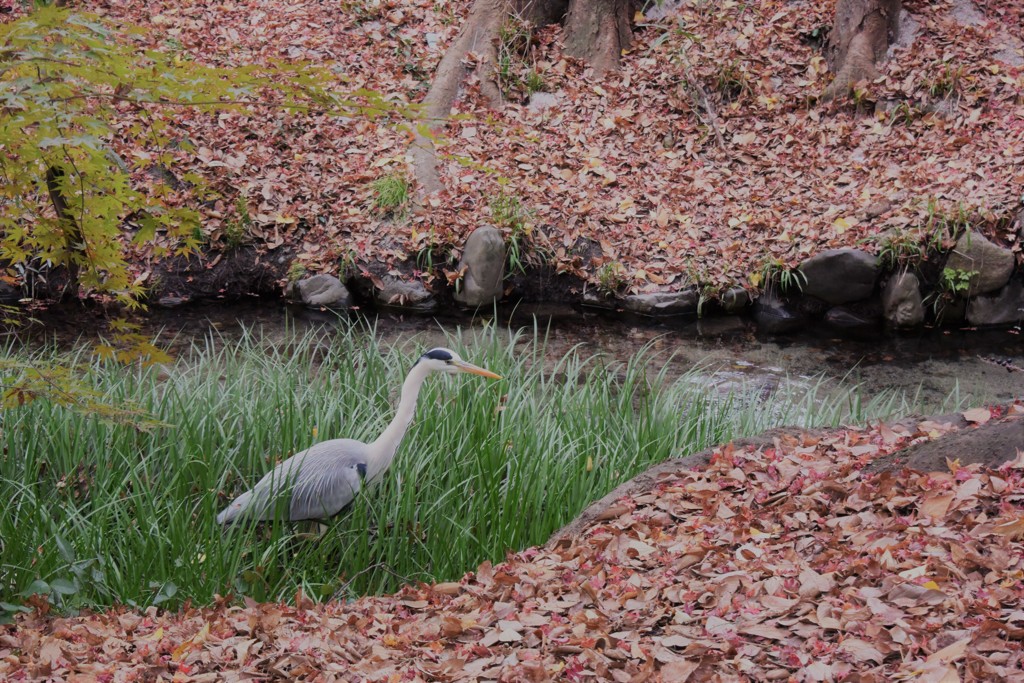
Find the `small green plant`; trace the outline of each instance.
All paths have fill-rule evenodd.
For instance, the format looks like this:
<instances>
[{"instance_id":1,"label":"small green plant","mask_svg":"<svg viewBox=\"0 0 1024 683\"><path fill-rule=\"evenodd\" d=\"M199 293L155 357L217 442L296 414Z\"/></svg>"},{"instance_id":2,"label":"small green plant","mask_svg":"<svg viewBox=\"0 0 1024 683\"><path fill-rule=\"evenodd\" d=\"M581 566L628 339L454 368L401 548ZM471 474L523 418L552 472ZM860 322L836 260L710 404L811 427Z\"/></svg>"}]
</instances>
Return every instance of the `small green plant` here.
<instances>
[{"instance_id":1,"label":"small green plant","mask_svg":"<svg viewBox=\"0 0 1024 683\"><path fill-rule=\"evenodd\" d=\"M526 208L519 198L503 191L489 201L490 210L496 224L505 233L508 258L508 268L511 273L523 273L530 260L528 253L531 241L532 231L532 212Z\"/></svg>"},{"instance_id":2,"label":"small green plant","mask_svg":"<svg viewBox=\"0 0 1024 683\"><path fill-rule=\"evenodd\" d=\"M599 290L607 294L613 294L620 290L624 285L626 272L622 264L617 261L610 261L601 265L597 271L598 286Z\"/></svg>"},{"instance_id":3,"label":"small green plant","mask_svg":"<svg viewBox=\"0 0 1024 683\"><path fill-rule=\"evenodd\" d=\"M979 273L979 271L968 271L960 269L945 267L940 275L939 284L940 290L952 297L957 297L967 295L970 290L972 281Z\"/></svg>"},{"instance_id":4,"label":"small green plant","mask_svg":"<svg viewBox=\"0 0 1024 683\"><path fill-rule=\"evenodd\" d=\"M397 219L403 218L407 210L411 195L409 182L405 176L398 174L391 174L378 179L373 184L373 207L379 213Z\"/></svg>"}]
</instances>

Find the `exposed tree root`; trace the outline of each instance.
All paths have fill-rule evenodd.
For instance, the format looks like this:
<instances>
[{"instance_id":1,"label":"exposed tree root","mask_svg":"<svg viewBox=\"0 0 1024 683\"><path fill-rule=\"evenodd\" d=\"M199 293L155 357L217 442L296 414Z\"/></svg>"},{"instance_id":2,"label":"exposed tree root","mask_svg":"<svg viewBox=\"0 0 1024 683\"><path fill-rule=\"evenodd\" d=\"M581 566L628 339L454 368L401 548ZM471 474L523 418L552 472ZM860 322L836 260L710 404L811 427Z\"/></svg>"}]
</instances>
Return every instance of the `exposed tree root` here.
<instances>
[{"instance_id":1,"label":"exposed tree root","mask_svg":"<svg viewBox=\"0 0 1024 683\"><path fill-rule=\"evenodd\" d=\"M479 79L479 89L492 108L499 109L503 103L503 97L495 77L498 60L498 45L502 26L511 16L530 25L538 26L564 20L566 53L587 60L598 74L618 68L620 52L631 44L632 36L630 22L635 0L482 0L475 0L461 32L440 62L430 89L423 102L420 123L414 132L410 152L419 197L442 190L435 140L446 121L467 77L475 72Z\"/></svg>"},{"instance_id":2,"label":"exposed tree root","mask_svg":"<svg viewBox=\"0 0 1024 683\"><path fill-rule=\"evenodd\" d=\"M447 118L466 77L475 69L480 76L481 91L493 107L501 107L501 94L492 77L498 54L496 44L500 27L510 9L509 0L476 0L460 34L441 60L430 89L423 102L422 122L415 132L410 152L419 194L426 195L442 189L434 140ZM469 58L476 54L475 63Z\"/></svg>"}]
</instances>

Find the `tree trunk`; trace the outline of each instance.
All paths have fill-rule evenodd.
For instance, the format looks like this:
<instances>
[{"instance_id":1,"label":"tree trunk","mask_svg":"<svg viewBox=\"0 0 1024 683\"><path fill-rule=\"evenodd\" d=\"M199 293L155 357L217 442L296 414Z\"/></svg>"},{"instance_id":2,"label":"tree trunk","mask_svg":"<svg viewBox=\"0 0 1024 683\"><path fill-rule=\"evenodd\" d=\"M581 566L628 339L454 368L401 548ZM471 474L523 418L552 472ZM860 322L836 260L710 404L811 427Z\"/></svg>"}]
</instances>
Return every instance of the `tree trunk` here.
<instances>
[{"instance_id":1,"label":"tree trunk","mask_svg":"<svg viewBox=\"0 0 1024 683\"><path fill-rule=\"evenodd\" d=\"M57 215L59 224L63 233L66 252L65 265L68 275L68 282L62 298L75 294L78 287L80 265L79 261L83 239L80 227L71 208L64 195L62 186L66 171L56 166L51 166L47 169L45 179L48 193L52 204Z\"/></svg>"},{"instance_id":2,"label":"tree trunk","mask_svg":"<svg viewBox=\"0 0 1024 683\"><path fill-rule=\"evenodd\" d=\"M897 38L902 0L838 0L834 22L826 51L826 58L830 69L835 75L833 82L827 87L822 96L823 101L847 94L857 82L877 78L876 64L884 60L889 47Z\"/></svg>"},{"instance_id":3,"label":"tree trunk","mask_svg":"<svg viewBox=\"0 0 1024 683\"><path fill-rule=\"evenodd\" d=\"M631 16L634 8L632 0L571 0L565 22L565 54L586 60L598 75L619 68L621 51L627 49L632 43Z\"/></svg>"}]
</instances>

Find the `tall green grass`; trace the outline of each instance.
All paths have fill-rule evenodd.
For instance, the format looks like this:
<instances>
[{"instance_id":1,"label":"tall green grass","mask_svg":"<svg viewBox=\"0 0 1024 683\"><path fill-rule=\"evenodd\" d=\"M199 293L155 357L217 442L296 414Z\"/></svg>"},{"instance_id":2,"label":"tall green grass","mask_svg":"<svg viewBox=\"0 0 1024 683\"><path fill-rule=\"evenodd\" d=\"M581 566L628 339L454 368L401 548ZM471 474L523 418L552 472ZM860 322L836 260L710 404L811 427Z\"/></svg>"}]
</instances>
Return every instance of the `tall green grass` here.
<instances>
[{"instance_id":1,"label":"tall green grass","mask_svg":"<svg viewBox=\"0 0 1024 683\"><path fill-rule=\"evenodd\" d=\"M856 389L840 390L821 382L760 398L754 393L716 394L699 370L670 379L668 358L645 349L622 362L574 351L558 359L546 359L544 335L494 329L454 335L449 343L467 358L505 376L496 383L469 376L430 377L421 394L417 417L391 470L318 538L303 537L305 529L282 523L221 529L215 522L217 511L280 460L318 440L346 436L371 441L391 418L392 399L420 349L414 343L384 348L371 331L354 328L272 342L251 333L236 341L210 340L194 344L172 365L147 368L41 353L30 359L34 363L88 361L84 382L111 403L139 405L161 424L147 430L103 420L40 400L0 414L0 609L13 610L31 593L44 593L60 607L202 603L227 594L265 600L290 598L299 587L314 598L390 591L407 582L455 579L485 559L501 560L506 552L542 542L595 499L654 463L778 425L833 425L922 409L913 400L887 391L869 400Z\"/></svg>"}]
</instances>

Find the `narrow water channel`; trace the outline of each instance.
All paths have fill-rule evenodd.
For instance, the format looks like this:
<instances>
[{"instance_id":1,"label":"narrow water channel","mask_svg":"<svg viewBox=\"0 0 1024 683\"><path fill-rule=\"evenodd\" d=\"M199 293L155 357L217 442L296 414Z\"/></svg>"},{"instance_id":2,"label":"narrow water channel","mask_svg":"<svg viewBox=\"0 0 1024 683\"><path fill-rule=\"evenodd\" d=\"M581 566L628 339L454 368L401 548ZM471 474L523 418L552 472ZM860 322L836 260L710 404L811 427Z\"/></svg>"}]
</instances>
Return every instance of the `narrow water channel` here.
<instances>
[{"instance_id":1,"label":"narrow water channel","mask_svg":"<svg viewBox=\"0 0 1024 683\"><path fill-rule=\"evenodd\" d=\"M661 363L670 362L670 376L700 366L710 388L724 392L739 388L769 391L827 380L841 389L857 386L865 399L888 389L916 397L919 404L931 406L1003 402L1024 396L1024 341L1019 330L925 330L909 335L879 334L876 338L848 339L826 330L794 336L771 337L758 334L752 324L740 318L692 321L633 319L613 319L604 314L583 313L566 306L522 306L485 315L425 317L382 312L366 319L383 343L405 346L409 352L445 343L447 335L459 329L466 331L492 324L522 330L525 339L544 334L549 359L558 359L575 346L585 355L601 353L625 359L645 348L652 350L652 370L661 370ZM154 310L141 319L142 331L174 349L186 347L192 340L212 334L230 339L250 329L272 340L313 328L328 330L340 324L337 315L274 304L251 303L226 306L195 306L174 310ZM85 312L65 310L47 313L38 324L22 330L18 335L36 342L47 337L64 344L95 337L105 325Z\"/></svg>"}]
</instances>

